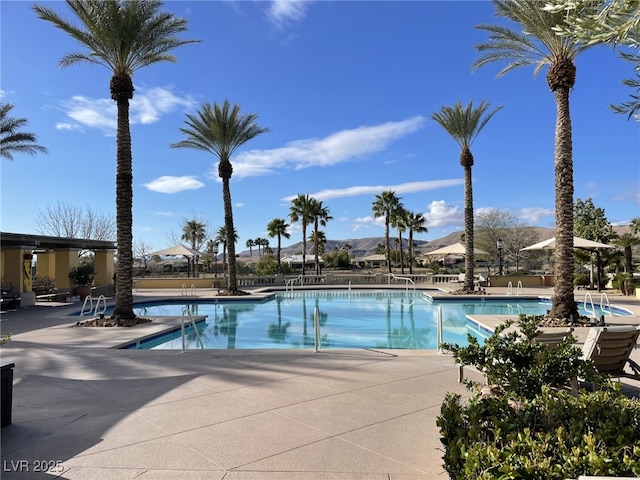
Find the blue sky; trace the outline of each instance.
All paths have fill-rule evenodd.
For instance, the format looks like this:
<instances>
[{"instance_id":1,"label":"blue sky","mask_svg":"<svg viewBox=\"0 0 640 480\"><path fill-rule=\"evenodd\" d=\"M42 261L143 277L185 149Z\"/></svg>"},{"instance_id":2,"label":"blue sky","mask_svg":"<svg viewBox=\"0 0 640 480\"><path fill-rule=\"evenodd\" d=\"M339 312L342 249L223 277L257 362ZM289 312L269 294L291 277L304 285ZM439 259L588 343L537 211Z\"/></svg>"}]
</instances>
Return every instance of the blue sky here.
<instances>
[{"instance_id":1,"label":"blue sky","mask_svg":"<svg viewBox=\"0 0 640 480\"><path fill-rule=\"evenodd\" d=\"M204 152L169 147L180 140L186 113L194 113L204 102L239 103L243 112L258 114L258 124L270 130L244 145L232 159L234 170L231 186L235 225L240 237L237 251L242 251L248 238L267 237L266 226L272 218L288 218L290 199L301 193L323 200L333 218L324 231L333 240L384 235L382 219L373 219L371 206L377 193L393 189L408 209L425 214L429 231L417 239L432 240L463 228L463 176L458 145L430 116L448 104L486 101L504 108L494 116L472 146L475 213L494 208L507 211L526 224L553 228L555 100L545 81L546 67L536 79L531 68L520 68L497 80L498 64L470 71L478 52L472 47L488 37L476 25L496 22L491 2L245 1L241 2L167 2L164 9L190 20L185 37L202 41L175 50L179 62L154 65L138 71L133 78L136 90L130 109L134 173L134 240L158 249L171 245L185 221L196 217L214 231L224 224L221 185L217 177L217 159ZM50 154L2 159L1 231L35 233L37 212L57 202L72 202L109 216L115 212L115 105L109 95L110 72L104 67L81 65L63 69L57 65L63 55L79 48L64 32L37 18L28 1L1 1L1 101L15 104L12 115L29 119L28 127ZM577 82L571 96L573 127L575 197L593 200L613 224L624 224L640 214L640 125L610 111L607 105L627 101L631 90L620 83L634 71L611 50L600 46L577 58ZM289 244L301 241L299 225L292 225ZM60 13L68 14L64 2L51 2Z\"/></svg>"}]
</instances>

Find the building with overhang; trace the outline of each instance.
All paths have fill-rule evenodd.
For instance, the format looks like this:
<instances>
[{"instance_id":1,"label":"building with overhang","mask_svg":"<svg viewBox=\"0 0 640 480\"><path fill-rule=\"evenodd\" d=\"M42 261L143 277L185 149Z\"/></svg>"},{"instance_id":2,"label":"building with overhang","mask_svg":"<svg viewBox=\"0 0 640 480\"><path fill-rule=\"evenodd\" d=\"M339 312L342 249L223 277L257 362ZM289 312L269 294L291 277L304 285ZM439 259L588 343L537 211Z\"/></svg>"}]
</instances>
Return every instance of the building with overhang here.
<instances>
[{"instance_id":1,"label":"building with overhang","mask_svg":"<svg viewBox=\"0 0 640 480\"><path fill-rule=\"evenodd\" d=\"M91 250L94 254L95 287L112 286L114 271L114 256L116 248L116 243L111 241L69 238L26 234L0 232L0 268L2 287L3 292L10 292L20 297L20 306L27 306L34 305L36 296L32 289L32 272L33 258L37 258L35 271L38 277L47 277L55 280L55 286L57 290L69 290L70 294L75 287L69 277L70 271L78 265L80 251Z\"/></svg>"}]
</instances>

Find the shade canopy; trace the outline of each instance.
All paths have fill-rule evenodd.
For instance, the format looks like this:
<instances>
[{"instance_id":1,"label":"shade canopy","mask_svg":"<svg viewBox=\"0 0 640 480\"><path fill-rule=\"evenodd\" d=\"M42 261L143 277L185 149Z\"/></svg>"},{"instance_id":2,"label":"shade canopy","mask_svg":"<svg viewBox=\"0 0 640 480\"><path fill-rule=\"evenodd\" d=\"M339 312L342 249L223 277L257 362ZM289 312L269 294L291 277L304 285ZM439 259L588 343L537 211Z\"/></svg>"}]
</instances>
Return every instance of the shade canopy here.
<instances>
[{"instance_id":1,"label":"shade canopy","mask_svg":"<svg viewBox=\"0 0 640 480\"><path fill-rule=\"evenodd\" d=\"M600 248L616 248L613 246L574 236L573 239L573 243L574 249L593 250ZM521 251L540 250L552 250L556 248L556 237L551 238L521 249Z\"/></svg>"},{"instance_id":2,"label":"shade canopy","mask_svg":"<svg viewBox=\"0 0 640 480\"><path fill-rule=\"evenodd\" d=\"M466 248L463 244L458 242L448 246L444 247L428 252L424 253L424 255L433 256L441 256L441 257L449 255L462 255L466 254ZM478 248L474 248L474 255L488 255L489 253L483 250Z\"/></svg>"},{"instance_id":3,"label":"shade canopy","mask_svg":"<svg viewBox=\"0 0 640 480\"><path fill-rule=\"evenodd\" d=\"M151 255L172 256L184 256L188 257L201 256L204 254L203 253L180 244L151 253Z\"/></svg>"}]
</instances>

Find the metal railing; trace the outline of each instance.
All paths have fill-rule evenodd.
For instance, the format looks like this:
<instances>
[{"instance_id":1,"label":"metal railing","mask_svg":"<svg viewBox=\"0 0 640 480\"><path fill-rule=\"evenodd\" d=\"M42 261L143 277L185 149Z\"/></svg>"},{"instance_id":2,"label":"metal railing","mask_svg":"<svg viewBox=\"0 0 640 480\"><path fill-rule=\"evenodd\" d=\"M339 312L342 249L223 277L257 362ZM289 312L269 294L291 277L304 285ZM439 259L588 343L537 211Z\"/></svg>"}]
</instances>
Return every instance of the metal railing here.
<instances>
[{"instance_id":1,"label":"metal railing","mask_svg":"<svg viewBox=\"0 0 640 480\"><path fill-rule=\"evenodd\" d=\"M189 307L187 306L183 308L181 318L181 327L182 349L182 353L186 353L186 347L185 324L185 316L188 316L189 320L195 334L202 350L204 346L191 311Z\"/></svg>"}]
</instances>

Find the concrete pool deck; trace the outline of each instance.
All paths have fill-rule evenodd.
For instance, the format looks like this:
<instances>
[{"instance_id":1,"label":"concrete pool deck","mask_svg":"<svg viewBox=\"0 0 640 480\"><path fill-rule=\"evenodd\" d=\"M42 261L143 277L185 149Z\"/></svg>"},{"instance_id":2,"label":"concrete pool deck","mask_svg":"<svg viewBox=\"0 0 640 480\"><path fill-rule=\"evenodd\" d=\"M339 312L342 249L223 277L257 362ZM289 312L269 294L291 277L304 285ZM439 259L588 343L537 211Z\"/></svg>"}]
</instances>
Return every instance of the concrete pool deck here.
<instances>
[{"instance_id":1,"label":"concrete pool deck","mask_svg":"<svg viewBox=\"0 0 640 480\"><path fill-rule=\"evenodd\" d=\"M170 319L129 328L70 328L79 319L68 316L71 311L78 311L81 305L65 306L52 303L3 313L0 325L3 334L12 332L12 340L1 349L2 364L14 362L13 423L1 430L2 479L128 479L323 480L444 479L441 445L435 421L446 392L469 393L457 381L457 369L451 356L425 351L348 350L343 351L281 350L239 350L179 351L122 350L109 348L169 327ZM611 304L632 310L634 317L614 317L607 322L640 324L640 299L609 295ZM181 291L135 291L135 301L181 295ZM551 296L552 288L525 289L523 295ZM625 381L626 392L637 395L638 382ZM505 295L505 288L486 290L489 295ZM211 290L197 290L198 298L215 295ZM482 379L471 369L465 370L466 378ZM502 318L482 318L483 322L498 324ZM48 473L35 471L45 465L53 466ZM582 301L586 292L576 291L577 300ZM640 362L640 349L634 350L633 358Z\"/></svg>"}]
</instances>

